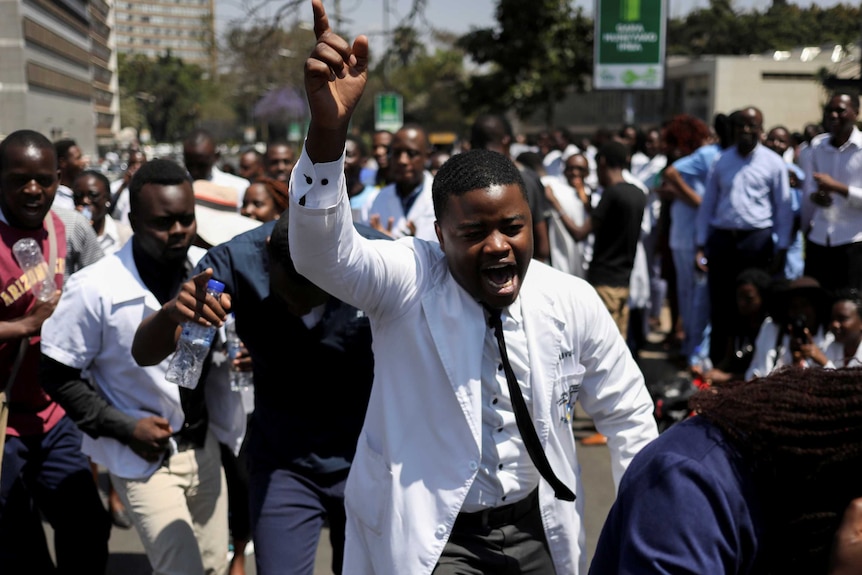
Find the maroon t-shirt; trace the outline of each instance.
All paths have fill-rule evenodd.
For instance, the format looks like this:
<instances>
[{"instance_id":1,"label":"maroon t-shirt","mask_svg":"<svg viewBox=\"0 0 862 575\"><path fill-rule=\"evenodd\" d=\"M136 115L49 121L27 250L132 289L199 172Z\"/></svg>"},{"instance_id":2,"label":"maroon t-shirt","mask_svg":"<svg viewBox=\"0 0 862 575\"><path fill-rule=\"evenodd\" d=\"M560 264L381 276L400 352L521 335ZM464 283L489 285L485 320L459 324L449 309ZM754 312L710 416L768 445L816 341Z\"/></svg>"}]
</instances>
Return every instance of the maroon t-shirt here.
<instances>
[{"instance_id":1,"label":"maroon t-shirt","mask_svg":"<svg viewBox=\"0 0 862 575\"><path fill-rule=\"evenodd\" d=\"M40 335L29 338L29 345L15 381L10 398L10 409L7 433L14 436L23 436L46 433L64 416L65 411L44 392L38 380L40 356ZM18 264L11 248L19 239L31 237L38 242L47 261L49 250L48 232L45 228L33 230L20 230L0 221L0 321L12 321L26 314L35 305L35 298L23 271ZM57 237L56 248L58 253L54 273L57 288L62 290L66 253L65 226L57 215L50 211ZM6 385L19 347L19 340L0 341L0 386Z\"/></svg>"}]
</instances>

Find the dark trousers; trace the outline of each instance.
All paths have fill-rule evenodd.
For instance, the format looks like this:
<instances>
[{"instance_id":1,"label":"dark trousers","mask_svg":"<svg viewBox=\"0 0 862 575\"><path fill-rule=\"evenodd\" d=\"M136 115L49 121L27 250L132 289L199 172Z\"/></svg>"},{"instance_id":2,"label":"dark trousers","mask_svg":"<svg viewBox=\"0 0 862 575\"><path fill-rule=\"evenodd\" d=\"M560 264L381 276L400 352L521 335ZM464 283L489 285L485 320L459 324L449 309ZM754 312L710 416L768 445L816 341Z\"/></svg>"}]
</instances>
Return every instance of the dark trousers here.
<instances>
[{"instance_id":1,"label":"dark trousers","mask_svg":"<svg viewBox=\"0 0 862 575\"><path fill-rule=\"evenodd\" d=\"M434 570L431 575L483 575L492 573L496 575L553 575L555 570L546 541L538 500L538 489L522 501L486 512L459 514L450 537Z\"/></svg>"},{"instance_id":2,"label":"dark trousers","mask_svg":"<svg viewBox=\"0 0 862 575\"><path fill-rule=\"evenodd\" d=\"M805 275L813 277L820 283L821 287L831 292L844 288L854 288L862 292L862 243L853 243L829 247L807 242L805 248Z\"/></svg>"},{"instance_id":3,"label":"dark trousers","mask_svg":"<svg viewBox=\"0 0 862 575\"><path fill-rule=\"evenodd\" d=\"M110 518L100 498L89 462L80 449L82 439L80 430L68 417L64 417L46 434L22 437L6 436L0 479L0 570L4 573L38 573L41 567L51 563L41 524L39 513L43 514L53 528L58 574L100 574L105 572L108 556L108 541L110 533Z\"/></svg>"},{"instance_id":4,"label":"dark trousers","mask_svg":"<svg viewBox=\"0 0 862 575\"><path fill-rule=\"evenodd\" d=\"M250 451L249 456L251 517L257 573L261 575L313 575L315 558L321 530L327 521L329 526L332 551L332 569L335 574L340 574L342 570L345 526L344 491L348 471L318 476L304 475L287 469L273 469L256 463L254 456Z\"/></svg>"},{"instance_id":5,"label":"dark trousers","mask_svg":"<svg viewBox=\"0 0 862 575\"><path fill-rule=\"evenodd\" d=\"M734 322L738 314L736 303L736 278L741 272L749 268L758 268L768 271L772 263L774 255L774 246L770 228L760 230L740 231L715 229L710 235L706 247L709 269L708 278L711 312L710 358L715 366L723 359Z\"/></svg>"},{"instance_id":6,"label":"dark trousers","mask_svg":"<svg viewBox=\"0 0 862 575\"><path fill-rule=\"evenodd\" d=\"M249 426L238 455L234 455L233 450L226 445L220 443L222 465L224 469L228 493L229 530L234 541L240 540L247 541L251 539L251 531L249 507L249 478L247 462L247 448L250 431Z\"/></svg>"}]
</instances>

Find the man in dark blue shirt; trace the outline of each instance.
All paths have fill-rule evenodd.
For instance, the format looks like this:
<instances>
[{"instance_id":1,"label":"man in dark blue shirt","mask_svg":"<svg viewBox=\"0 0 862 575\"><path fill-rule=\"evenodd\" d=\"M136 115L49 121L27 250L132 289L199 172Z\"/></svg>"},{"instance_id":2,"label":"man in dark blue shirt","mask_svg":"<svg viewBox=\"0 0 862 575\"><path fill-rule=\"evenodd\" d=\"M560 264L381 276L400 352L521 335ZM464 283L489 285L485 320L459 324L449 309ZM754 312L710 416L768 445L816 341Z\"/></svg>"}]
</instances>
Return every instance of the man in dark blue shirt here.
<instances>
[{"instance_id":1,"label":"man in dark blue shirt","mask_svg":"<svg viewBox=\"0 0 862 575\"><path fill-rule=\"evenodd\" d=\"M180 295L140 325L132 352L140 364L156 363L173 351L181 322L199 318L220 325L228 308L235 314L237 332L252 359L256 400L248 437L251 521L258 573L312 574L321 527L328 521L333 552L333 572L341 573L344 538L344 486L364 417L373 377L370 324L364 313L329 296L297 273L290 259L286 225L276 228L273 221L209 250L197 266L195 279L184 284ZM211 276L223 282L230 300L217 303L200 289ZM318 369L310 374L298 372L292 363L297 358ZM385 235L365 226L356 226L365 237L387 239Z\"/></svg>"}]
</instances>

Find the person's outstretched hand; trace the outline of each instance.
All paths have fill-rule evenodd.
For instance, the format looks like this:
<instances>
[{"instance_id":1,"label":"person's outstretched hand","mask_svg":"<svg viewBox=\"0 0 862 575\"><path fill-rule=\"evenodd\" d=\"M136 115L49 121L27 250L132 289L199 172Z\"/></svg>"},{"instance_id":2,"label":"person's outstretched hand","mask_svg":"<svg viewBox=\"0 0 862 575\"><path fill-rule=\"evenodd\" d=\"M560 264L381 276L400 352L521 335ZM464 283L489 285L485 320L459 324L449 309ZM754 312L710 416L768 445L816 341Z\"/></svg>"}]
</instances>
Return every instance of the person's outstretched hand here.
<instances>
[{"instance_id":1,"label":"person's outstretched hand","mask_svg":"<svg viewBox=\"0 0 862 575\"><path fill-rule=\"evenodd\" d=\"M326 162L336 160L341 154L346 133L351 117L363 93L367 79L368 57L368 38L363 35L358 36L352 46L331 30L322 0L312 0L314 16L314 28L317 42L305 65L304 73L306 94L310 109L311 119L306 146L307 153L314 162ZM339 149L333 150L333 145Z\"/></svg>"}]
</instances>

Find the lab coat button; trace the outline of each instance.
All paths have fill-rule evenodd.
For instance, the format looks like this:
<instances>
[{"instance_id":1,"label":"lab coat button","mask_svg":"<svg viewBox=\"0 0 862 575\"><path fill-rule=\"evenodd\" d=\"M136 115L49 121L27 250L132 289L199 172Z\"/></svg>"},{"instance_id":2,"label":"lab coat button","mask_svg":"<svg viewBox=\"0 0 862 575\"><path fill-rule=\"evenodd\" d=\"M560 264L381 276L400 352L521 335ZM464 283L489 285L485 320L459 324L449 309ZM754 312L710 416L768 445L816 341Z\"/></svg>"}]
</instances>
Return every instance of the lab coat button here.
<instances>
[{"instance_id":1,"label":"lab coat button","mask_svg":"<svg viewBox=\"0 0 862 575\"><path fill-rule=\"evenodd\" d=\"M439 539L445 536L447 531L446 526L441 524L437 526L436 531L436 535Z\"/></svg>"},{"instance_id":2,"label":"lab coat button","mask_svg":"<svg viewBox=\"0 0 862 575\"><path fill-rule=\"evenodd\" d=\"M475 461L470 461L469 466L470 470L473 471L477 470L478 468L478 463Z\"/></svg>"}]
</instances>

